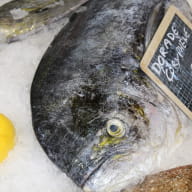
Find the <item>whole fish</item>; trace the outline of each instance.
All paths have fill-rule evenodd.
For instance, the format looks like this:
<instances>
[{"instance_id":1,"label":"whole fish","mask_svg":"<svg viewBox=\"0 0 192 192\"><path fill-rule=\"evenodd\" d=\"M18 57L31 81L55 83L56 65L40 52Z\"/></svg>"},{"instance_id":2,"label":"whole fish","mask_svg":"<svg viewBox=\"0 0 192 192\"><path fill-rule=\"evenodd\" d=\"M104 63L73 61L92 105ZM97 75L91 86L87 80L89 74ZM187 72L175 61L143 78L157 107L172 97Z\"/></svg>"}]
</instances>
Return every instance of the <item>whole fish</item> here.
<instances>
[{"instance_id":1,"label":"whole fish","mask_svg":"<svg viewBox=\"0 0 192 192\"><path fill-rule=\"evenodd\" d=\"M7 3L0 7L0 42L10 42L15 41L25 35L29 33L34 33L40 30L42 30L45 25L50 25L56 21L57 21L76 9L88 0L14 0Z\"/></svg>"},{"instance_id":2,"label":"whole fish","mask_svg":"<svg viewBox=\"0 0 192 192\"><path fill-rule=\"evenodd\" d=\"M190 8L186 1L174 0L170 1L166 0L90 0L85 11L72 16L68 25L62 29L50 46L41 61L34 78L31 91L32 121L37 138L50 159L62 170L79 186L86 192L111 192L131 189L147 175L153 171L154 167L166 153L172 151L182 138L184 124L190 120L152 83L140 69L139 64L145 50L168 7L172 4L179 8L188 18L192 20Z\"/></svg>"}]
</instances>

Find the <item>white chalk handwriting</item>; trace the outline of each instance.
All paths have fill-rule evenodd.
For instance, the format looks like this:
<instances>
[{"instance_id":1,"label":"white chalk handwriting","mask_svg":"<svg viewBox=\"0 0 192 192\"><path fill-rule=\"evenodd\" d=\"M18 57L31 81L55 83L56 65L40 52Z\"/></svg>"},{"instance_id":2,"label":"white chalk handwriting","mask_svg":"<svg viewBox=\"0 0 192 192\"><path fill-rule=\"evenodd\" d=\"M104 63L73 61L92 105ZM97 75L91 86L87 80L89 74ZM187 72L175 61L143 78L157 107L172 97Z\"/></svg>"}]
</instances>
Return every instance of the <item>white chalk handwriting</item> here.
<instances>
[{"instance_id":1,"label":"white chalk handwriting","mask_svg":"<svg viewBox=\"0 0 192 192\"><path fill-rule=\"evenodd\" d=\"M171 82L178 79L176 75L176 72L180 71L181 61L182 58L184 57L186 48L187 48L187 44L189 40L190 36L190 34L186 28L184 27L182 31L178 30L178 27L174 21L171 26L170 30L165 36L163 40L159 49L159 53L156 58L154 62L152 63L151 68L156 74L160 76L162 72L165 76L166 76L167 80Z\"/></svg>"}]
</instances>

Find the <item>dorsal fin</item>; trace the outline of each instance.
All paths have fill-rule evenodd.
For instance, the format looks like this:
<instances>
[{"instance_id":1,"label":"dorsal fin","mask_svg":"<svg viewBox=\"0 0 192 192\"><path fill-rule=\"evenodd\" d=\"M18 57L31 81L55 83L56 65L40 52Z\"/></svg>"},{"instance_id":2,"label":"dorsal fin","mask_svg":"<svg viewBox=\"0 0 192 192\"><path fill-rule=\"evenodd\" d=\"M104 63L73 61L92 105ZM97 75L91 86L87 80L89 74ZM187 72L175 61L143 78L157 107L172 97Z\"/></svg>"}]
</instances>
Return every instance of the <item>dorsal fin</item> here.
<instances>
[{"instance_id":1,"label":"dorsal fin","mask_svg":"<svg viewBox=\"0 0 192 192\"><path fill-rule=\"evenodd\" d=\"M159 3L155 6L154 7L151 14L150 14L147 24L145 35L145 49L147 48L153 36L159 25L161 21L163 16L164 16L164 3L161 2Z\"/></svg>"}]
</instances>

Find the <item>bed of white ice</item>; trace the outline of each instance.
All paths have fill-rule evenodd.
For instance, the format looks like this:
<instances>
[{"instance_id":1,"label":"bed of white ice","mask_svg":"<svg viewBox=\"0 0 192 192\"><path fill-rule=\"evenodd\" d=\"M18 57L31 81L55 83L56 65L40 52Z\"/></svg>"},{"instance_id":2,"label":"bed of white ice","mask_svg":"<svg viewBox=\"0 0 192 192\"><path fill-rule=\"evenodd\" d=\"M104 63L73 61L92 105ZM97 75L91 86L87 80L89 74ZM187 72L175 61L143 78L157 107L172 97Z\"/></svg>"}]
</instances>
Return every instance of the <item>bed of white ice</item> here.
<instances>
[{"instance_id":1,"label":"bed of white ice","mask_svg":"<svg viewBox=\"0 0 192 192\"><path fill-rule=\"evenodd\" d=\"M59 192L75 192L79 191L66 175L56 168L53 164L47 157L37 141L32 128L30 106L30 87L35 71L42 56L57 32L62 27L58 25L55 29L50 31L46 30L38 34L29 37L25 40L7 45L0 45L0 113L3 113L11 119L16 129L16 144L14 149L9 153L9 157L0 165L0 191L3 192ZM9 0L1 0L0 3L1 5Z\"/></svg>"},{"instance_id":2,"label":"bed of white ice","mask_svg":"<svg viewBox=\"0 0 192 192\"><path fill-rule=\"evenodd\" d=\"M80 191L65 174L60 171L47 157L38 143L34 134L31 121L30 100L30 87L36 69L43 54L54 37L61 27L57 26L54 30L50 31L46 30L38 34L29 37L22 41L0 46L0 113L2 113L9 117L14 123L16 130L16 147L9 153L9 157L0 165L0 192L75 192ZM192 152L191 148L192 144L192 128L189 127L188 134L184 137L183 144L171 155L163 158L162 165L164 169L177 166L177 165L192 164ZM10 0L1 0L0 5L8 1Z\"/></svg>"}]
</instances>

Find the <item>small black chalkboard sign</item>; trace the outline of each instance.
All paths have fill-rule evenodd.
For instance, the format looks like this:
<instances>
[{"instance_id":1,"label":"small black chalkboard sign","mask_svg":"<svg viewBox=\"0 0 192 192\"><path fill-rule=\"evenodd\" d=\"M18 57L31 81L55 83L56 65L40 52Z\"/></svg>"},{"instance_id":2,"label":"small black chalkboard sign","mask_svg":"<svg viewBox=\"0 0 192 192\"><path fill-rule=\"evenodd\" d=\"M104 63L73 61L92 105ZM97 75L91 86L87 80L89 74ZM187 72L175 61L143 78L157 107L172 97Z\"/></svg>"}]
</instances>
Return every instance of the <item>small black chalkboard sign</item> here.
<instances>
[{"instance_id":1,"label":"small black chalkboard sign","mask_svg":"<svg viewBox=\"0 0 192 192\"><path fill-rule=\"evenodd\" d=\"M141 67L144 72L167 94L192 120L192 25L184 15L172 5L168 10L150 44L141 62Z\"/></svg>"}]
</instances>

